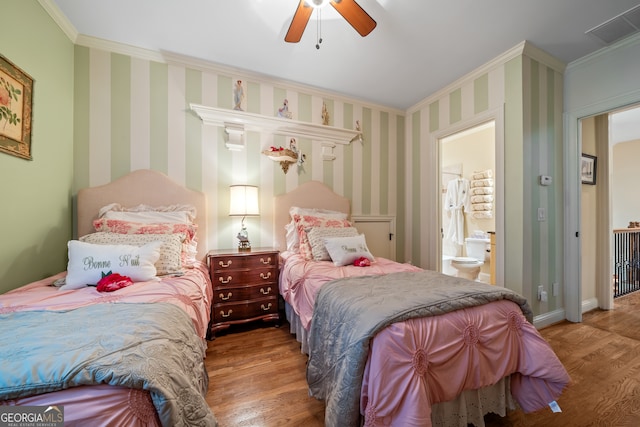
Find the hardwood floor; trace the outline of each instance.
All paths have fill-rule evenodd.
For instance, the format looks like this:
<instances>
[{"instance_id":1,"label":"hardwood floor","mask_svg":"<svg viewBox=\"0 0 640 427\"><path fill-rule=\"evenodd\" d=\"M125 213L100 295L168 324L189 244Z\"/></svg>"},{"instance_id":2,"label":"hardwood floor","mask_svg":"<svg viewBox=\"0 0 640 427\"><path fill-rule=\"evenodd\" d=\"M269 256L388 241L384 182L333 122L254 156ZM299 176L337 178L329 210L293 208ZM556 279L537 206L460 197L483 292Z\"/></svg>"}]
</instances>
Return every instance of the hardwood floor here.
<instances>
[{"instance_id":1,"label":"hardwood floor","mask_svg":"<svg viewBox=\"0 0 640 427\"><path fill-rule=\"evenodd\" d=\"M615 309L609 311L595 310L585 314L581 323L564 322L542 329L541 334L550 344L572 377L572 382L558 401L563 412L553 414L549 408L531 414L524 414L519 409L502 418L491 414L485 417L486 426L543 426L547 427L584 426L599 426L634 427L640 425L640 292L616 299ZM207 400L222 427L248 426L257 427L286 426L324 426L324 403L308 397L305 375L306 356L300 353L299 345L289 331L286 322L280 329L257 323L245 328L237 328L209 342L206 361L210 382Z\"/></svg>"}]
</instances>

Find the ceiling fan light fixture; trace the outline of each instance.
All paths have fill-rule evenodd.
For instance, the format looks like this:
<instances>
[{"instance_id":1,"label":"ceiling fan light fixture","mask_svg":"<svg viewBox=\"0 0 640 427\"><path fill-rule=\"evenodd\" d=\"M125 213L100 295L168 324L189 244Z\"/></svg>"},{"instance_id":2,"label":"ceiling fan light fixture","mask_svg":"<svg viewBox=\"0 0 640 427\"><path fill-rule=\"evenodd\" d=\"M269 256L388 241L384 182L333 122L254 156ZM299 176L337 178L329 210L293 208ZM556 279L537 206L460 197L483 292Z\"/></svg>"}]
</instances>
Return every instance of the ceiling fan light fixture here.
<instances>
[{"instance_id":1,"label":"ceiling fan light fixture","mask_svg":"<svg viewBox=\"0 0 640 427\"><path fill-rule=\"evenodd\" d=\"M320 8L324 7L329 4L330 0L305 0L306 4L311 7L314 8Z\"/></svg>"}]
</instances>

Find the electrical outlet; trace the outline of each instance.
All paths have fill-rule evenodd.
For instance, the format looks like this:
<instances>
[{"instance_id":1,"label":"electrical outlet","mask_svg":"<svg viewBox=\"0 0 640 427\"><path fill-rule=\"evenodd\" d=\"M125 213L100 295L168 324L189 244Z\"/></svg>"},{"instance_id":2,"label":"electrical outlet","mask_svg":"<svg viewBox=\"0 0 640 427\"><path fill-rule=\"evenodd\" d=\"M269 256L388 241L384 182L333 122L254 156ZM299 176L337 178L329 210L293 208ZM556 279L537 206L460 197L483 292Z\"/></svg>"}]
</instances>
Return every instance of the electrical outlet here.
<instances>
[{"instance_id":1,"label":"electrical outlet","mask_svg":"<svg viewBox=\"0 0 640 427\"><path fill-rule=\"evenodd\" d=\"M552 294L555 298L556 297L559 295L559 286L557 282L554 282L552 285Z\"/></svg>"},{"instance_id":2,"label":"electrical outlet","mask_svg":"<svg viewBox=\"0 0 640 427\"><path fill-rule=\"evenodd\" d=\"M548 295L546 291L542 291L541 294L541 299L539 299L543 302L547 302L548 300Z\"/></svg>"},{"instance_id":3,"label":"electrical outlet","mask_svg":"<svg viewBox=\"0 0 640 427\"><path fill-rule=\"evenodd\" d=\"M542 295L544 291L544 287L541 285L538 286L537 296L537 300L540 301L542 300Z\"/></svg>"}]
</instances>

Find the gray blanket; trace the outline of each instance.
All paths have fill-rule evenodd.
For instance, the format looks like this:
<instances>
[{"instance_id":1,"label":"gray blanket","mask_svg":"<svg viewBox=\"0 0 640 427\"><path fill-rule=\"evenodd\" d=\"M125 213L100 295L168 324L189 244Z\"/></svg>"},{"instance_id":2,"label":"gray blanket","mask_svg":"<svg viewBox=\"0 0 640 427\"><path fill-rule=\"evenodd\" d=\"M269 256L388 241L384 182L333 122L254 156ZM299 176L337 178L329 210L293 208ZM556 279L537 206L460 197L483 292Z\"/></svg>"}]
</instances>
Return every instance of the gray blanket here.
<instances>
[{"instance_id":1,"label":"gray blanket","mask_svg":"<svg viewBox=\"0 0 640 427\"><path fill-rule=\"evenodd\" d=\"M60 390L76 386L104 383L149 391L161 422L166 426L215 426L217 423L204 398L209 383L204 364L206 345L196 333L190 318L181 308L168 303L147 304L99 304L68 311L43 311L19 312L0 315L0 401Z\"/></svg>"},{"instance_id":2,"label":"gray blanket","mask_svg":"<svg viewBox=\"0 0 640 427\"><path fill-rule=\"evenodd\" d=\"M527 320L532 321L532 312L525 298L510 290L441 274L437 272L425 270L420 272L404 272L378 276L367 276L336 280L324 285L318 293L315 304L314 313L309 333L309 359L307 367L307 379L311 396L325 400L325 426L359 426L359 398L364 369L368 355L370 339L379 331L390 324L416 317L433 316L468 307L476 306L503 299L511 300L519 305Z\"/></svg>"}]
</instances>

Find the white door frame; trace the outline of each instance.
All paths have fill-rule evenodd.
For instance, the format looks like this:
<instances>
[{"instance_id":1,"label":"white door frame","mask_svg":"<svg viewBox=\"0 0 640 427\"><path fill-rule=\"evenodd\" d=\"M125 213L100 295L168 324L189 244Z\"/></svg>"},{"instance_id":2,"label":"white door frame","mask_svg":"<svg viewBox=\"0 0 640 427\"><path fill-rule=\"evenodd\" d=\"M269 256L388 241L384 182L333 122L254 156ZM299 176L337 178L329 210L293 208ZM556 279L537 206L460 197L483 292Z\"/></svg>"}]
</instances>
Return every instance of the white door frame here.
<instances>
[{"instance_id":1,"label":"white door frame","mask_svg":"<svg viewBox=\"0 0 640 427\"><path fill-rule=\"evenodd\" d=\"M494 192L495 207L496 271L496 285L504 287L504 252L505 248L504 223L504 208L505 204L504 189L504 105L477 115L469 119L458 122L454 125L430 134L429 146L430 150L430 170L434 172L430 176L431 187L436 190L432 194L441 194L441 163L440 140L457 133L491 121L495 121L495 172L494 181L495 185ZM430 261L430 266L437 266L437 270L441 270L442 258L442 241L441 237L442 221L442 206L441 197L436 197L436 203L431 206L429 212L431 218L437 218L433 221L435 225L434 236L439 236L429 243L431 247L429 252L433 257Z\"/></svg>"},{"instance_id":2,"label":"white door frame","mask_svg":"<svg viewBox=\"0 0 640 427\"><path fill-rule=\"evenodd\" d=\"M582 310L581 253L579 233L581 224L581 184L579 167L581 158L582 142L581 137L581 119L610 112L631 105L637 104L640 99L640 89L607 99L576 110L564 113L564 180L565 184L564 215L564 295L566 319L573 322L582 322ZM610 279L605 282L598 284L597 295L606 295L604 286L610 288ZM604 304L599 300L599 306L608 308L608 303ZM599 262L608 262L608 260L599 260ZM610 239L605 240L611 245Z\"/></svg>"}]
</instances>

